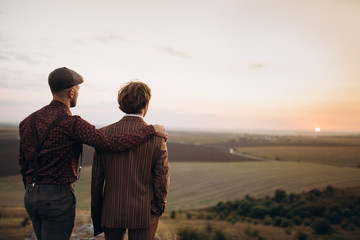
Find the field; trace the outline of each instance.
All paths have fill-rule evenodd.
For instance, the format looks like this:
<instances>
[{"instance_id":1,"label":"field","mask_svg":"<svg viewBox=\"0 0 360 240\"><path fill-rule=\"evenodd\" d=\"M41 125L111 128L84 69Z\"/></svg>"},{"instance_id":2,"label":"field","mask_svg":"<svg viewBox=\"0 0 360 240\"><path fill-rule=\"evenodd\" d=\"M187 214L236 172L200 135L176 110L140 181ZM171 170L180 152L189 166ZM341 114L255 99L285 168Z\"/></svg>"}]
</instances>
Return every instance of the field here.
<instances>
[{"instance_id":1,"label":"field","mask_svg":"<svg viewBox=\"0 0 360 240\"><path fill-rule=\"evenodd\" d=\"M292 161L299 162L316 163L336 166L343 167L360 167L359 158L360 160L360 155L359 146L267 146L263 147L239 147L235 148L235 151L245 155L257 156L257 157L281 161Z\"/></svg>"},{"instance_id":2,"label":"field","mask_svg":"<svg viewBox=\"0 0 360 240\"><path fill-rule=\"evenodd\" d=\"M171 132L168 143L171 181L167 210L159 228L159 235L168 236L159 239L174 239L174 235L178 228L190 226L194 223L184 218L174 220L169 218L170 211L194 211L215 205L220 201L240 199L247 195L255 197L263 197L273 194L276 189L281 189L287 192L301 193L315 188L322 189L329 185L339 188L343 188L360 186L360 137L356 135L348 136L280 136L276 135L201 133ZM0 211L7 213L11 208L23 206L23 189L21 178L17 173L17 156L7 155L6 151L16 153L13 146L2 144L12 138L7 133L6 138L0 139L1 165L16 170L9 175L9 169L0 179ZM80 214L88 214L90 203L90 177L92 149L86 147L84 160L85 166L80 179L76 184L75 189L78 202L77 208ZM270 226L250 226L255 229L260 228L262 233L267 232L267 239L290 239L282 229L281 238L272 238L271 235L278 230ZM229 223L212 222L213 225L222 225L231 232L234 226ZM244 229L249 225L245 223L235 223L236 228ZM271 161L262 161L249 158L248 155L269 159ZM229 152L230 147L243 156L238 156ZM205 226L209 223L205 221L195 223ZM0 231L4 231L1 226Z\"/></svg>"}]
</instances>

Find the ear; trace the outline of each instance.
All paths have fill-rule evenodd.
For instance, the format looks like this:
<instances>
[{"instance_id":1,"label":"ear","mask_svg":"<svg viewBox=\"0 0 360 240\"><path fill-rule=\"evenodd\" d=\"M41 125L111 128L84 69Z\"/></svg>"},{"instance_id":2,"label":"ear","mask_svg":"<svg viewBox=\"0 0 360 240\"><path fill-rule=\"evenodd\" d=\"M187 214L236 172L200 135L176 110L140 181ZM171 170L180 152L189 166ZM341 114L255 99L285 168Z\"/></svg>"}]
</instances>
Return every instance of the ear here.
<instances>
[{"instance_id":1,"label":"ear","mask_svg":"<svg viewBox=\"0 0 360 240\"><path fill-rule=\"evenodd\" d=\"M68 94L71 100L73 98L75 93L74 89L70 89L72 90L69 90Z\"/></svg>"}]
</instances>

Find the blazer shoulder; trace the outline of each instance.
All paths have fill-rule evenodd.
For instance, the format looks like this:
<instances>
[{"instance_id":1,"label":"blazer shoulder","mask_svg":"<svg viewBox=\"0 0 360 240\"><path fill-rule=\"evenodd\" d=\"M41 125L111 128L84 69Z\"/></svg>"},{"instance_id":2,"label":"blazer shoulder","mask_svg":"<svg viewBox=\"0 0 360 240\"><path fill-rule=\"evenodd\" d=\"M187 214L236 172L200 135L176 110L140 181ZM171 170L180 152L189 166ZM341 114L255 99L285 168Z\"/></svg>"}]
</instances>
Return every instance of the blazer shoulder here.
<instances>
[{"instance_id":1,"label":"blazer shoulder","mask_svg":"<svg viewBox=\"0 0 360 240\"><path fill-rule=\"evenodd\" d=\"M111 132L114 127L120 122L116 122L111 124L110 124L106 126L99 128L99 130L106 132Z\"/></svg>"}]
</instances>

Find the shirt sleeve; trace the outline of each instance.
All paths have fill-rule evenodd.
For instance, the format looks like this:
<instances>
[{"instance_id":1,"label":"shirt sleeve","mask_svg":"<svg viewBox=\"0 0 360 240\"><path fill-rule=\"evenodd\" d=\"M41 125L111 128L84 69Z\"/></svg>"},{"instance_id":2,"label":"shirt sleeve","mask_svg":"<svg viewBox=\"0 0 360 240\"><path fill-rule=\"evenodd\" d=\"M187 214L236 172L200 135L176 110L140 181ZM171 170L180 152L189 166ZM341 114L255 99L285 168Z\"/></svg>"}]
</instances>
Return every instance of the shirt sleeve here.
<instances>
[{"instance_id":1,"label":"shirt sleeve","mask_svg":"<svg viewBox=\"0 0 360 240\"><path fill-rule=\"evenodd\" d=\"M102 196L103 191L104 181L105 177L104 172L101 156L98 151L96 151L93 158L92 168L91 183L91 215L93 222L94 230L94 234L95 236L103 232L103 230L101 226L101 215L103 199L103 194Z\"/></svg>"},{"instance_id":2,"label":"shirt sleeve","mask_svg":"<svg viewBox=\"0 0 360 240\"><path fill-rule=\"evenodd\" d=\"M152 201L152 212L160 217L165 210L167 201L166 200L167 195L169 190L170 180L169 171L168 154L166 142L161 138L161 146L156 156L155 163L153 167L153 180L154 198Z\"/></svg>"},{"instance_id":3,"label":"shirt sleeve","mask_svg":"<svg viewBox=\"0 0 360 240\"><path fill-rule=\"evenodd\" d=\"M112 135L97 129L92 125L83 119L78 116L74 124L74 138L78 141L94 147L100 150L113 151L118 152L133 148L134 147L139 145L147 140L152 136L155 135L155 128L151 125L145 127L129 133L118 135Z\"/></svg>"}]
</instances>

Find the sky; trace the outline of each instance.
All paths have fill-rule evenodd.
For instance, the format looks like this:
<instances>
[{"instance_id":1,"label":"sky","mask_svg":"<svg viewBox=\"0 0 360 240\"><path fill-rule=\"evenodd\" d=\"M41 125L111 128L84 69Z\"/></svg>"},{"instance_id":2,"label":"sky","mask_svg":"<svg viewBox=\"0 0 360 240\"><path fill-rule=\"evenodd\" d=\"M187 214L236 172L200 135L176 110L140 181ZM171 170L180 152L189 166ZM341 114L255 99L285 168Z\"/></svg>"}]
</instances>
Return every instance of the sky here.
<instances>
[{"instance_id":1,"label":"sky","mask_svg":"<svg viewBox=\"0 0 360 240\"><path fill-rule=\"evenodd\" d=\"M123 115L117 104L117 92L125 83L136 79L147 83L153 91L149 110L145 120L151 124L162 124L168 129L219 130L233 131L250 130L279 130L312 131L317 127L326 132L360 132L360 1L356 0L194 0L102 0L53 1L41 0L0 0L0 122L17 123L34 111L49 103L52 98L47 81L48 74L56 68L65 66L78 72L84 77L77 106L71 109L72 113L81 116L92 124L103 126L119 120Z\"/></svg>"}]
</instances>

